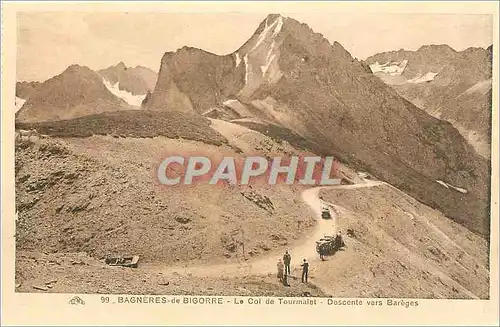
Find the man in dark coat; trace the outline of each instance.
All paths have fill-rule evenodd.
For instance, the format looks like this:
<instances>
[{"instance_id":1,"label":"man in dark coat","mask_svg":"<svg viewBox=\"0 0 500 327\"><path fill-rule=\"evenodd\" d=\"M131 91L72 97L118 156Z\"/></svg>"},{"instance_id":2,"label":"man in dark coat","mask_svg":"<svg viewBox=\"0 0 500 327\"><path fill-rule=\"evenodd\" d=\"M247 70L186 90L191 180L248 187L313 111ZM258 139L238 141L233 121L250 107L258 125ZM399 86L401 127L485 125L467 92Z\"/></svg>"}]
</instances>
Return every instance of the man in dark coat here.
<instances>
[{"instance_id":1,"label":"man in dark coat","mask_svg":"<svg viewBox=\"0 0 500 327\"><path fill-rule=\"evenodd\" d=\"M337 250L340 250L342 248L346 246L346 245L342 237L341 231L340 230L336 236L335 241L335 246Z\"/></svg>"},{"instance_id":2,"label":"man in dark coat","mask_svg":"<svg viewBox=\"0 0 500 327\"><path fill-rule=\"evenodd\" d=\"M283 257L283 263L284 261L285 269L284 274L286 274L290 275L291 273L290 265L291 261L291 255L286 251Z\"/></svg>"},{"instance_id":3,"label":"man in dark coat","mask_svg":"<svg viewBox=\"0 0 500 327\"><path fill-rule=\"evenodd\" d=\"M301 265L303 269L302 270L302 283L307 283L308 275L308 269L309 265L306 259L303 259L303 263Z\"/></svg>"}]
</instances>

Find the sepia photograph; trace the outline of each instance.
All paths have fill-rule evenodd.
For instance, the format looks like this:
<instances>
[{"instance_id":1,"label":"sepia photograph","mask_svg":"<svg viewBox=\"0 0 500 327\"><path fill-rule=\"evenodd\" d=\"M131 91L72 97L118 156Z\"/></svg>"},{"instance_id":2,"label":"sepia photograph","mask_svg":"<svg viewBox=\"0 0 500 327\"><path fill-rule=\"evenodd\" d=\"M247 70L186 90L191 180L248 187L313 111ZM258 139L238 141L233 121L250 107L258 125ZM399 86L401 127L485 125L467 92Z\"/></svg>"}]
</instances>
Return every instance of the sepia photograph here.
<instances>
[{"instance_id":1,"label":"sepia photograph","mask_svg":"<svg viewBox=\"0 0 500 327\"><path fill-rule=\"evenodd\" d=\"M7 81L16 97L2 98L2 116L8 110L13 121L2 119L2 128L10 123L13 172L1 171L12 178L13 213L2 210L2 221L10 219L14 227L12 288L16 294L67 294L71 305L85 305L85 295L99 295L100 302L115 301L122 303L183 303L189 305L233 303L294 305L296 309L317 305L416 308L425 300L492 300L492 263L497 274L497 237L492 231L496 198L492 200L492 168L497 175L498 133L493 126L498 110L493 93L497 93L495 15L463 12L346 12L288 10L286 2L266 10L189 11L75 10L18 10L15 14L15 77Z\"/></svg>"}]
</instances>

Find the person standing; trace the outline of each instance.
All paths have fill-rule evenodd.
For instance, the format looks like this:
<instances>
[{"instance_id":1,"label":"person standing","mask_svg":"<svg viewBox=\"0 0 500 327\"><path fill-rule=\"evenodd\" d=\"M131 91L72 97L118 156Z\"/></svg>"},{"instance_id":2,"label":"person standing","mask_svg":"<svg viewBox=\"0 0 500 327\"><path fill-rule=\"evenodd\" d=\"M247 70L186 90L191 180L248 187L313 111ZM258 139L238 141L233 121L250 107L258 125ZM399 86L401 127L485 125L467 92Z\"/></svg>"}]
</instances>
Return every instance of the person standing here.
<instances>
[{"instance_id":1,"label":"person standing","mask_svg":"<svg viewBox=\"0 0 500 327\"><path fill-rule=\"evenodd\" d=\"M319 250L320 258L323 262L325 260L324 257L325 251L325 247L322 243L319 247Z\"/></svg>"},{"instance_id":2,"label":"person standing","mask_svg":"<svg viewBox=\"0 0 500 327\"><path fill-rule=\"evenodd\" d=\"M303 259L303 263L301 264L302 268L302 283L307 283L308 275L308 269L309 265L306 259Z\"/></svg>"},{"instance_id":3,"label":"person standing","mask_svg":"<svg viewBox=\"0 0 500 327\"><path fill-rule=\"evenodd\" d=\"M284 271L284 267L283 263L281 259L278 259L277 267L278 271L277 276L280 281L283 281Z\"/></svg>"},{"instance_id":4,"label":"person standing","mask_svg":"<svg viewBox=\"0 0 500 327\"><path fill-rule=\"evenodd\" d=\"M290 265L291 261L291 256L287 250L284 255L283 257L283 261L285 266L285 272L283 273L290 275L291 273Z\"/></svg>"},{"instance_id":5,"label":"person standing","mask_svg":"<svg viewBox=\"0 0 500 327\"><path fill-rule=\"evenodd\" d=\"M342 237L342 235L341 231L338 231L334 243L335 241L335 246L337 250L339 250L345 247L346 247L346 245Z\"/></svg>"}]
</instances>

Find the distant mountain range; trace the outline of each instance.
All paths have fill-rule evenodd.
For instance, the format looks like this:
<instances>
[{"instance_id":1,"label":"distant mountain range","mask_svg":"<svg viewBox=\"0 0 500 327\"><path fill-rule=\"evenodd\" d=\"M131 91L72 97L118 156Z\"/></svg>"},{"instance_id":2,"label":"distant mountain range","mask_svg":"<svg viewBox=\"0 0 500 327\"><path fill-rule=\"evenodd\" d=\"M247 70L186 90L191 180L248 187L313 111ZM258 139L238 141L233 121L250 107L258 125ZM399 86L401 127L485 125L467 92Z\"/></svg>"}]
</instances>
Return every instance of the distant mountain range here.
<instances>
[{"instance_id":1,"label":"distant mountain range","mask_svg":"<svg viewBox=\"0 0 500 327\"><path fill-rule=\"evenodd\" d=\"M157 77L157 73L150 69L145 67L139 66L132 68L127 68L123 62L121 62L106 69L99 70L98 74L114 85L118 84L119 91L120 90L126 91L135 96L143 96L154 89Z\"/></svg>"},{"instance_id":2,"label":"distant mountain range","mask_svg":"<svg viewBox=\"0 0 500 327\"><path fill-rule=\"evenodd\" d=\"M20 103L16 117L18 121L32 122L39 121L49 121L74 118L98 113L121 110L138 109L147 93L153 89L156 82L156 73L150 69L143 67L128 68L121 62L117 65L95 72L87 67L76 65L70 66L62 73L42 83L38 82L17 82L16 87L16 103Z\"/></svg>"},{"instance_id":3,"label":"distant mountain range","mask_svg":"<svg viewBox=\"0 0 500 327\"><path fill-rule=\"evenodd\" d=\"M408 193L419 200L437 209L481 235L486 235L489 230L489 165L449 122L431 116L395 85L418 87L440 96L423 97L426 110L432 103L474 95L491 76L486 72L492 60L486 57L480 74L471 65L464 67L467 61L482 58L480 50L466 51L458 55L450 47L423 47L414 53L403 50L399 55L383 54L369 58L364 62L357 61L337 42L331 43L320 34L313 32L308 26L293 19L273 14L263 21L249 40L233 53L223 56L188 47L164 54L155 87L152 72L143 68L127 69L122 63L98 72L79 66L71 66L63 73L35 87L17 114L17 121L28 122L67 119L111 111L139 109L155 112L181 112L226 120L262 131L288 131L315 144L314 152L324 155L334 155L352 167L366 171ZM398 83L384 82L378 77L385 76L400 78ZM430 88L425 79L438 86L434 89ZM447 89L452 89L452 95L445 95ZM439 106L444 116L447 111Z\"/></svg>"},{"instance_id":4,"label":"distant mountain range","mask_svg":"<svg viewBox=\"0 0 500 327\"><path fill-rule=\"evenodd\" d=\"M380 77L386 84L390 85L402 96L435 117L451 122L474 147L479 154L485 157L490 157L491 131L492 84L492 46L486 48L470 48L459 52L446 45L423 46L416 51L409 51L403 50L380 53L365 59L367 63L376 76Z\"/></svg>"}]
</instances>

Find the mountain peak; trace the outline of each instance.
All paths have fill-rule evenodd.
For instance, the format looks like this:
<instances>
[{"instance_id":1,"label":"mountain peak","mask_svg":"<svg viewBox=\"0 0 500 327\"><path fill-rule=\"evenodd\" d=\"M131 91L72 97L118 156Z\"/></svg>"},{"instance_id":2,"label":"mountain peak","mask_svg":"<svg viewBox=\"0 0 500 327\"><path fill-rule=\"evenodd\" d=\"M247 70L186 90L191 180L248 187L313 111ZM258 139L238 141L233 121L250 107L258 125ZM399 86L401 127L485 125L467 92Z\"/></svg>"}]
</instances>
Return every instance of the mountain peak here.
<instances>
[{"instance_id":1,"label":"mountain peak","mask_svg":"<svg viewBox=\"0 0 500 327\"><path fill-rule=\"evenodd\" d=\"M470 47L462 51L464 53L483 53L488 52L488 51L487 47L486 49L482 47Z\"/></svg>"},{"instance_id":2,"label":"mountain peak","mask_svg":"<svg viewBox=\"0 0 500 327\"><path fill-rule=\"evenodd\" d=\"M78 64L73 64L69 66L68 67L61 75L57 75L59 76L67 74L76 74L74 73L83 74L95 74L95 72L88 67L86 66L82 66Z\"/></svg>"},{"instance_id":3,"label":"mountain peak","mask_svg":"<svg viewBox=\"0 0 500 327\"><path fill-rule=\"evenodd\" d=\"M16 119L20 121L51 121L65 119L69 119L103 112L120 110L129 108L125 101L114 96L105 86L100 75L96 72L85 66L81 66L77 64L73 64L60 74L49 79L36 87L36 92L32 93L26 102L17 114Z\"/></svg>"},{"instance_id":4,"label":"mountain peak","mask_svg":"<svg viewBox=\"0 0 500 327\"><path fill-rule=\"evenodd\" d=\"M265 48L271 51L270 47L275 49L281 46L285 39L288 39L288 45L301 43L301 47L310 48L314 53L316 48L321 48L321 52L325 52L325 47L341 47L339 43L335 42L333 44L321 34L314 32L311 27L292 18L275 13L267 16L260 24L250 39L235 52L242 56L253 53Z\"/></svg>"},{"instance_id":5,"label":"mountain peak","mask_svg":"<svg viewBox=\"0 0 500 327\"><path fill-rule=\"evenodd\" d=\"M238 95L244 99L265 85L271 85L276 83L284 76L292 77L293 72L312 60L317 63L321 62L333 62L337 65L350 65L353 60L352 56L337 42L332 43L319 33L315 33L309 26L294 19L277 14L270 14L260 24L250 39L237 50L233 54L236 67L244 67L244 75L245 85Z\"/></svg>"},{"instance_id":6,"label":"mountain peak","mask_svg":"<svg viewBox=\"0 0 500 327\"><path fill-rule=\"evenodd\" d=\"M286 17L280 14L274 13L273 14L269 14L264 21L265 22L271 23L278 19L286 19Z\"/></svg>"},{"instance_id":7,"label":"mountain peak","mask_svg":"<svg viewBox=\"0 0 500 327\"><path fill-rule=\"evenodd\" d=\"M123 70L127 68L123 61L120 61L115 67L119 69L123 69Z\"/></svg>"},{"instance_id":8,"label":"mountain peak","mask_svg":"<svg viewBox=\"0 0 500 327\"><path fill-rule=\"evenodd\" d=\"M432 44L428 45L423 45L416 51L419 52L449 52L456 53L457 51L453 49L453 48L446 44Z\"/></svg>"},{"instance_id":9,"label":"mountain peak","mask_svg":"<svg viewBox=\"0 0 500 327\"><path fill-rule=\"evenodd\" d=\"M86 66L82 66L78 64L73 64L69 66L68 66L66 70L76 70L84 68Z\"/></svg>"}]
</instances>

